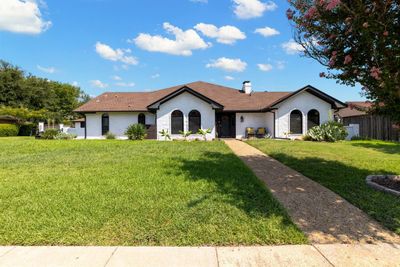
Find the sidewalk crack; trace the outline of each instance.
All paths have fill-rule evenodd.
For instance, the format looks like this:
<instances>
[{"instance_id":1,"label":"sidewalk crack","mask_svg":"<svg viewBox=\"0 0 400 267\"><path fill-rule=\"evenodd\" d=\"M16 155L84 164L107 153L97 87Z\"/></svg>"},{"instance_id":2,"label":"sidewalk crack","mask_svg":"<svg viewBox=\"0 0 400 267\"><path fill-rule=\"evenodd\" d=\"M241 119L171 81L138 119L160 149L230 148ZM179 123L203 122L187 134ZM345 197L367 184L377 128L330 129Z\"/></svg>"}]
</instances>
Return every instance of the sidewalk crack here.
<instances>
[{"instance_id":1,"label":"sidewalk crack","mask_svg":"<svg viewBox=\"0 0 400 267\"><path fill-rule=\"evenodd\" d=\"M9 253L17 247L14 246L12 247L8 250L2 254L1 253L0 257L2 257Z\"/></svg>"},{"instance_id":2,"label":"sidewalk crack","mask_svg":"<svg viewBox=\"0 0 400 267\"><path fill-rule=\"evenodd\" d=\"M220 266L219 261L218 250L216 246L215 249L217 263L217 266L219 267Z\"/></svg>"},{"instance_id":3,"label":"sidewalk crack","mask_svg":"<svg viewBox=\"0 0 400 267\"><path fill-rule=\"evenodd\" d=\"M107 266L112 257L115 253L118 248L117 246L113 251L110 256L106 262L104 266L105 267Z\"/></svg>"},{"instance_id":4,"label":"sidewalk crack","mask_svg":"<svg viewBox=\"0 0 400 267\"><path fill-rule=\"evenodd\" d=\"M322 254L322 256L330 265L334 267L335 266L322 252L313 244L310 245L315 248L319 253L321 256Z\"/></svg>"}]
</instances>

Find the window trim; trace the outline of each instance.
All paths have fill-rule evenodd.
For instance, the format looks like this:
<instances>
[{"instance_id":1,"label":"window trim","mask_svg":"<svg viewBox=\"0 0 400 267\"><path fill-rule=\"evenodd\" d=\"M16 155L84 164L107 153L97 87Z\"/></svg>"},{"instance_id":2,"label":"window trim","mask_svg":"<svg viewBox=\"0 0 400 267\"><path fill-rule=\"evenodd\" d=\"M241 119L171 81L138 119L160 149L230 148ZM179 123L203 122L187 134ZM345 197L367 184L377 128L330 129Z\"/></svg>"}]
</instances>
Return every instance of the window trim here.
<instances>
[{"instance_id":1,"label":"window trim","mask_svg":"<svg viewBox=\"0 0 400 267\"><path fill-rule=\"evenodd\" d=\"M197 133L200 128L201 130L201 114L198 110L194 109L190 111L188 115L188 129L190 132L191 130L193 134L196 134ZM191 126L191 118L197 118L199 119L198 128L196 131L192 131ZM196 116L198 113L198 117L193 117L195 116L191 115L193 113L197 113Z\"/></svg>"},{"instance_id":2,"label":"window trim","mask_svg":"<svg viewBox=\"0 0 400 267\"><path fill-rule=\"evenodd\" d=\"M300 135L304 133L303 126L303 114L299 109L295 109L291 111L289 115L289 131L291 134ZM300 132L293 132L292 129L292 115L295 111L297 113L300 115L300 130L301 128Z\"/></svg>"},{"instance_id":3,"label":"window trim","mask_svg":"<svg viewBox=\"0 0 400 267\"><path fill-rule=\"evenodd\" d=\"M104 113L103 115L102 113L101 120L101 127L102 135L106 135L110 130L110 124L109 115L108 113ZM105 131L104 119L107 119L107 131Z\"/></svg>"},{"instance_id":4,"label":"window trim","mask_svg":"<svg viewBox=\"0 0 400 267\"><path fill-rule=\"evenodd\" d=\"M170 125L171 134L180 134L179 131L184 131L184 115L182 111L178 109L171 111L170 119L171 127ZM174 129L173 126L173 120L174 118L178 118L180 117L181 121L181 128L179 129ZM179 112L180 114L180 116L173 116L175 112Z\"/></svg>"},{"instance_id":5,"label":"window trim","mask_svg":"<svg viewBox=\"0 0 400 267\"><path fill-rule=\"evenodd\" d=\"M315 126L319 126L321 124L320 113L317 109L310 109L307 114L307 130L308 130L313 127ZM309 116L311 111L316 111L318 114L318 123L316 123L316 125L315 125L311 127L310 128L310 123L309 123L310 121ZM314 125L315 123L316 122L312 122Z\"/></svg>"},{"instance_id":6,"label":"window trim","mask_svg":"<svg viewBox=\"0 0 400 267\"><path fill-rule=\"evenodd\" d=\"M141 124L146 125L146 115L143 113L139 113L138 116L138 124ZM144 123L141 123L140 121L140 117L143 116L144 118Z\"/></svg>"}]
</instances>

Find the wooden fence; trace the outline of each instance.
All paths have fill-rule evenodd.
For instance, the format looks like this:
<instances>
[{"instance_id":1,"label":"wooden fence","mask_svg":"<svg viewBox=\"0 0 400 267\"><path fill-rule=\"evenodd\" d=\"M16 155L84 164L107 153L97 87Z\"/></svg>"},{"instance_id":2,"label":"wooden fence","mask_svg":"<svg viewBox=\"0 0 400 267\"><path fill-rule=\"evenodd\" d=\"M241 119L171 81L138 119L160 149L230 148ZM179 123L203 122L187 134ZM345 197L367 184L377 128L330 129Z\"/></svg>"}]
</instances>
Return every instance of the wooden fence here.
<instances>
[{"instance_id":1,"label":"wooden fence","mask_svg":"<svg viewBox=\"0 0 400 267\"><path fill-rule=\"evenodd\" d=\"M400 141L400 132L399 128L390 118L385 116L371 115L365 115L361 116L347 117L343 118L343 123L346 127L350 124L359 124L359 136L366 137L374 139L383 140Z\"/></svg>"}]
</instances>

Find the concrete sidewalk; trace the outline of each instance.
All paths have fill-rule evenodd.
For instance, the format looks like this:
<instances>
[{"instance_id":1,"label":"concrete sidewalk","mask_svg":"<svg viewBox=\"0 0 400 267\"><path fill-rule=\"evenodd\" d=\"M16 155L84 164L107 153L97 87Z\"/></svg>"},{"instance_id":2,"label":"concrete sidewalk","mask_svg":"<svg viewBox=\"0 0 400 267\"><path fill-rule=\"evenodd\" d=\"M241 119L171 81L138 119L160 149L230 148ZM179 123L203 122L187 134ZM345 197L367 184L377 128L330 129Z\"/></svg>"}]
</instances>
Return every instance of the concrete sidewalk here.
<instances>
[{"instance_id":1,"label":"concrete sidewalk","mask_svg":"<svg viewBox=\"0 0 400 267\"><path fill-rule=\"evenodd\" d=\"M229 266L348 266L400 266L400 246L385 244L374 245L370 244L349 245L343 244L330 244L328 245L298 245L276 246L244 247L0 247L0 266L8 266L12 267L19 266L55 266L59 267L68 266L78 267L83 266L99 267L124 266L187 266L191 267L202 266L220 267Z\"/></svg>"},{"instance_id":2,"label":"concrete sidewalk","mask_svg":"<svg viewBox=\"0 0 400 267\"><path fill-rule=\"evenodd\" d=\"M400 244L400 237L385 228L362 211L335 193L298 172L288 167L244 142L232 139L224 141L231 149L266 185L271 191L274 196L287 210L291 218L308 237L311 243L316 244L326 244L343 243L347 244L368 243L389 243Z\"/></svg>"}]
</instances>

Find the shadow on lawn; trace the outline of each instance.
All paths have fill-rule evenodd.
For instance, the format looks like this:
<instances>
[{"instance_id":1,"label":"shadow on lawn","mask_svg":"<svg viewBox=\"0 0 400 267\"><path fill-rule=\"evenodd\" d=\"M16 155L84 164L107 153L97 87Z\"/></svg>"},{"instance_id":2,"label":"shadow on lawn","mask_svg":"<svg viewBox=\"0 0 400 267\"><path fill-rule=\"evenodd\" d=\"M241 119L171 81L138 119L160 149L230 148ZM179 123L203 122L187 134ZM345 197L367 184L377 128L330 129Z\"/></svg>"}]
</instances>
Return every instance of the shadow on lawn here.
<instances>
[{"instance_id":1,"label":"shadow on lawn","mask_svg":"<svg viewBox=\"0 0 400 267\"><path fill-rule=\"evenodd\" d=\"M338 161L326 160L316 157L297 158L283 153L270 153L269 155L284 164L296 170L302 174L294 172L284 175L281 170L271 170L268 179L275 179L267 182L268 186L277 194L285 195L289 194L300 197L291 199L297 201L299 210L297 211L298 219L303 225L302 229L308 232L316 231L326 235L330 235L339 240L343 241L348 240L352 241L367 240L372 236L376 240L380 240L390 242L390 239L373 223L361 224L365 221L357 210L349 209L348 205L334 195L331 195L327 192L320 194L310 194L302 200L303 193L313 192L312 186L307 185L307 181L301 174L314 180L338 194L360 208L398 234L400 234L400 199L394 196L373 189L367 186L365 182L365 177L373 173L384 174L391 174L390 172L381 169L373 172L370 170L362 169L346 165ZM319 200L328 200L328 208L318 210L318 216L324 216L328 219L323 224L313 224L319 220L312 217L316 214L307 209L317 208ZM308 207L301 212L302 201L307 202ZM246 158L243 160L257 161L256 158Z\"/></svg>"},{"instance_id":2,"label":"shadow on lawn","mask_svg":"<svg viewBox=\"0 0 400 267\"><path fill-rule=\"evenodd\" d=\"M203 152L201 159L192 160L180 159L180 164L169 169L176 172L184 172L188 178L195 181L200 180L205 180L216 185L214 191L192 200L187 205L190 209L206 201L212 200L225 202L243 211L248 215L252 217L268 217L273 216L282 217L282 223L289 226L293 224L283 209L279 204L266 189L264 184L233 154L229 153L209 152Z\"/></svg>"},{"instance_id":3,"label":"shadow on lawn","mask_svg":"<svg viewBox=\"0 0 400 267\"><path fill-rule=\"evenodd\" d=\"M354 142L356 143L351 142L351 144L352 146L361 147L369 149L373 149L387 154L396 154L400 155L400 142L388 142L384 143L376 142L378 143L364 142Z\"/></svg>"}]
</instances>

